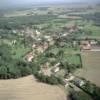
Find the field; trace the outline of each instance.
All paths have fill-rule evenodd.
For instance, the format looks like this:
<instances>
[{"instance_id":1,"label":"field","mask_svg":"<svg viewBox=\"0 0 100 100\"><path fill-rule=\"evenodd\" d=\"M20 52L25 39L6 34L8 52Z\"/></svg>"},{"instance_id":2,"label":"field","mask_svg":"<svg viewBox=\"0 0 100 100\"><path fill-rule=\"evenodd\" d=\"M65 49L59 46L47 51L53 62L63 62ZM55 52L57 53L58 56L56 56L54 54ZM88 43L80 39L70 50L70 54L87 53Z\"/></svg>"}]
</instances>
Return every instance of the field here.
<instances>
[{"instance_id":1,"label":"field","mask_svg":"<svg viewBox=\"0 0 100 100\"><path fill-rule=\"evenodd\" d=\"M60 50L63 50L64 52L64 54L62 58L62 61L68 61L70 63L75 64L78 65L76 64L81 64L81 59L79 55L76 54L80 51L79 50L77 47L77 49L73 48L67 48L69 47L60 48L62 47L56 48L57 47L53 48L50 50L49 51L56 55L58 54Z\"/></svg>"},{"instance_id":2,"label":"field","mask_svg":"<svg viewBox=\"0 0 100 100\"><path fill-rule=\"evenodd\" d=\"M93 25L93 23L91 22L86 22L88 23L84 26L84 30L87 31L91 31L93 33L90 35L95 36L100 36L100 27L98 26Z\"/></svg>"},{"instance_id":3,"label":"field","mask_svg":"<svg viewBox=\"0 0 100 100\"><path fill-rule=\"evenodd\" d=\"M78 72L78 75L87 79L88 80L89 80L99 86L100 86L100 78L99 80L100 72L100 52L86 52L82 53L83 67L83 69L82 70Z\"/></svg>"},{"instance_id":4,"label":"field","mask_svg":"<svg viewBox=\"0 0 100 100\"><path fill-rule=\"evenodd\" d=\"M63 60L67 61L66 60L70 63L74 64L78 65L76 64L81 64L80 56L73 54L66 54L63 59Z\"/></svg>"},{"instance_id":5,"label":"field","mask_svg":"<svg viewBox=\"0 0 100 100\"><path fill-rule=\"evenodd\" d=\"M24 57L26 53L30 51L30 50L27 46L26 48L22 45L18 46L12 46L12 50L13 58L17 58L18 59Z\"/></svg>"},{"instance_id":6,"label":"field","mask_svg":"<svg viewBox=\"0 0 100 100\"><path fill-rule=\"evenodd\" d=\"M12 80L14 79L10 80L0 80L0 100L66 100L66 95L64 91L64 90L57 86L52 86L37 82L33 76L28 76L23 78Z\"/></svg>"}]
</instances>

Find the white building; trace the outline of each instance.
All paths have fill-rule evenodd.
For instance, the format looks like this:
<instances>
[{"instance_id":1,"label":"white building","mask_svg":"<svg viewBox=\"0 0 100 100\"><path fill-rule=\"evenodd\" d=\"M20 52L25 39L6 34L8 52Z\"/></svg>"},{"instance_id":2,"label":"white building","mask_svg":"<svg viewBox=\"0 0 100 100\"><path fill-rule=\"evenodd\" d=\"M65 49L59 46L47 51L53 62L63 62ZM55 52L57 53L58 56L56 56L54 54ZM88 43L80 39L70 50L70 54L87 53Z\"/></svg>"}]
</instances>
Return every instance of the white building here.
<instances>
[{"instance_id":1,"label":"white building","mask_svg":"<svg viewBox=\"0 0 100 100\"><path fill-rule=\"evenodd\" d=\"M42 34L37 30L36 31L36 35L38 35L38 36Z\"/></svg>"},{"instance_id":2,"label":"white building","mask_svg":"<svg viewBox=\"0 0 100 100\"><path fill-rule=\"evenodd\" d=\"M60 69L59 67L55 67L51 70L55 73L56 73L61 70Z\"/></svg>"}]
</instances>

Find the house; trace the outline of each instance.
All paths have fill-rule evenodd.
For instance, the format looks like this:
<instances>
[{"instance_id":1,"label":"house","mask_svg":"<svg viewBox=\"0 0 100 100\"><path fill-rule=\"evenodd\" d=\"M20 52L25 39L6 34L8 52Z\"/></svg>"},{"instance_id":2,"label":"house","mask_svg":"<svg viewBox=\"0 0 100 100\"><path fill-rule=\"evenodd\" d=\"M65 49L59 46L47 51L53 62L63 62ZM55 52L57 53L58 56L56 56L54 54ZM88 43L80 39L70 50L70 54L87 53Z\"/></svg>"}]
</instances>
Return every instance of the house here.
<instances>
[{"instance_id":1,"label":"house","mask_svg":"<svg viewBox=\"0 0 100 100\"><path fill-rule=\"evenodd\" d=\"M96 40L94 39L95 40L91 39L93 40L81 40L80 43L80 49L83 50L98 51L100 51L100 46Z\"/></svg>"},{"instance_id":2,"label":"house","mask_svg":"<svg viewBox=\"0 0 100 100\"><path fill-rule=\"evenodd\" d=\"M49 44L46 42L44 42L43 47L44 51L49 48Z\"/></svg>"},{"instance_id":3,"label":"house","mask_svg":"<svg viewBox=\"0 0 100 100\"><path fill-rule=\"evenodd\" d=\"M73 46L76 47L78 43L77 41L73 41Z\"/></svg>"},{"instance_id":4,"label":"house","mask_svg":"<svg viewBox=\"0 0 100 100\"><path fill-rule=\"evenodd\" d=\"M41 38L37 38L38 42L39 41L43 40Z\"/></svg>"},{"instance_id":5,"label":"house","mask_svg":"<svg viewBox=\"0 0 100 100\"><path fill-rule=\"evenodd\" d=\"M51 37L46 40L49 42L53 40L54 39Z\"/></svg>"},{"instance_id":6,"label":"house","mask_svg":"<svg viewBox=\"0 0 100 100\"><path fill-rule=\"evenodd\" d=\"M92 45L97 45L98 42L95 40L91 40L90 43Z\"/></svg>"},{"instance_id":7,"label":"house","mask_svg":"<svg viewBox=\"0 0 100 100\"><path fill-rule=\"evenodd\" d=\"M36 35L39 36L42 34L37 30L36 31Z\"/></svg>"},{"instance_id":8,"label":"house","mask_svg":"<svg viewBox=\"0 0 100 100\"><path fill-rule=\"evenodd\" d=\"M52 70L52 72L56 73L61 70L60 69L59 67L54 67Z\"/></svg>"},{"instance_id":9,"label":"house","mask_svg":"<svg viewBox=\"0 0 100 100\"><path fill-rule=\"evenodd\" d=\"M44 42L44 43L33 44L32 48L34 48L37 52L38 53L42 53L49 48L49 46L48 42Z\"/></svg>"},{"instance_id":10,"label":"house","mask_svg":"<svg viewBox=\"0 0 100 100\"><path fill-rule=\"evenodd\" d=\"M54 65L52 69L52 72L56 73L56 72L60 71L60 66L59 68L60 64L61 63L58 63Z\"/></svg>"},{"instance_id":11,"label":"house","mask_svg":"<svg viewBox=\"0 0 100 100\"><path fill-rule=\"evenodd\" d=\"M54 41L50 41L49 44L51 46L55 44L55 41L53 40Z\"/></svg>"},{"instance_id":12,"label":"house","mask_svg":"<svg viewBox=\"0 0 100 100\"><path fill-rule=\"evenodd\" d=\"M32 61L34 57L33 58L33 53L31 52L27 54L26 57L25 57L28 62L32 62Z\"/></svg>"},{"instance_id":13,"label":"house","mask_svg":"<svg viewBox=\"0 0 100 100\"><path fill-rule=\"evenodd\" d=\"M63 84L65 87L66 89L69 85L69 82L68 82L64 80L63 79Z\"/></svg>"},{"instance_id":14,"label":"house","mask_svg":"<svg viewBox=\"0 0 100 100\"><path fill-rule=\"evenodd\" d=\"M69 83L66 83L65 86L66 89L69 85Z\"/></svg>"},{"instance_id":15,"label":"house","mask_svg":"<svg viewBox=\"0 0 100 100\"><path fill-rule=\"evenodd\" d=\"M59 67L60 63L58 63L53 67Z\"/></svg>"},{"instance_id":16,"label":"house","mask_svg":"<svg viewBox=\"0 0 100 100\"><path fill-rule=\"evenodd\" d=\"M48 35L45 35L44 38L46 39L50 39L52 37Z\"/></svg>"},{"instance_id":17,"label":"house","mask_svg":"<svg viewBox=\"0 0 100 100\"><path fill-rule=\"evenodd\" d=\"M12 30L12 31L15 35L17 32L16 30Z\"/></svg>"},{"instance_id":18,"label":"house","mask_svg":"<svg viewBox=\"0 0 100 100\"><path fill-rule=\"evenodd\" d=\"M62 37L66 37L69 33L65 33L61 35L64 36Z\"/></svg>"},{"instance_id":19,"label":"house","mask_svg":"<svg viewBox=\"0 0 100 100\"><path fill-rule=\"evenodd\" d=\"M66 76L65 81L68 81L66 82L73 80L75 77L71 74L70 74Z\"/></svg>"},{"instance_id":20,"label":"house","mask_svg":"<svg viewBox=\"0 0 100 100\"><path fill-rule=\"evenodd\" d=\"M36 48L37 53L43 53L44 51L43 45L38 45Z\"/></svg>"},{"instance_id":21,"label":"house","mask_svg":"<svg viewBox=\"0 0 100 100\"><path fill-rule=\"evenodd\" d=\"M33 49L36 48L36 44L33 44L32 47Z\"/></svg>"},{"instance_id":22,"label":"house","mask_svg":"<svg viewBox=\"0 0 100 100\"><path fill-rule=\"evenodd\" d=\"M87 40L82 40L84 41L80 41L80 49L83 50L91 50L91 45L89 41Z\"/></svg>"}]
</instances>

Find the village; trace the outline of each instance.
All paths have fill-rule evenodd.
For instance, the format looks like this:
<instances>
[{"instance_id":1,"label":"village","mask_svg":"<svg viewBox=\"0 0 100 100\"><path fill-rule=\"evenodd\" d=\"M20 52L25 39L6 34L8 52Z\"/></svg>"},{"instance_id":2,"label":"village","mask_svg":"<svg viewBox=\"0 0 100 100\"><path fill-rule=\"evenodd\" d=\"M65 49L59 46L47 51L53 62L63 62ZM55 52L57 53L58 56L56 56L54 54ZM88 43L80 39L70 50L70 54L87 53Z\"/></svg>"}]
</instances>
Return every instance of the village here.
<instances>
[{"instance_id":1,"label":"village","mask_svg":"<svg viewBox=\"0 0 100 100\"><path fill-rule=\"evenodd\" d=\"M43 73L44 75L49 76L53 75L57 77L61 77L64 83L64 85L66 88L71 85L70 84L74 82L74 83L78 85L78 87L82 87L85 83L86 82L82 79L76 76L72 71L68 71L68 68L67 70L62 67L63 65L63 64L64 59L66 63L68 63L68 67L69 66L78 66L80 68L82 67L81 54L84 52L99 52L100 50L100 41L98 39L88 38L88 37L80 39L75 38L75 39L72 38L73 34L83 30L83 27L76 24L67 24L61 29L64 29L65 32L62 33L48 34L43 33L39 30L38 29L33 31L32 29L28 27L28 28L21 30L12 30L13 35L14 34L16 34L20 37L23 37L27 40L28 37L30 37L36 41L30 44L29 43L31 50L27 52L23 58L25 60L30 63L34 62L37 57L42 54L43 55L47 53L50 56L48 56L46 61L40 65L40 69L39 73ZM56 55L60 52L68 56L68 54L71 54L72 57L77 55L81 56L79 58L79 63L75 63L77 62L75 60L74 63L66 58L64 58L63 62L61 57L61 60L58 60L58 59L61 55L57 58L53 56L58 56ZM11 45L16 45L17 41L18 40L12 40L10 44ZM56 50L51 50L51 48L56 48ZM62 48L62 52L60 49ZM58 47L55 46L59 45L58 46ZM65 55L61 56L64 57L64 56ZM61 48L59 48L60 46ZM17 34L18 33L20 34ZM69 58L70 60L70 57Z\"/></svg>"},{"instance_id":2,"label":"village","mask_svg":"<svg viewBox=\"0 0 100 100\"><path fill-rule=\"evenodd\" d=\"M28 29L26 32L29 36L29 33L31 37L36 39L36 43L33 43L31 46L31 50L33 51L28 52L25 57L24 57L26 61L30 63L34 61L34 59L38 56L36 55L45 54L49 48L54 46L54 44L55 46L58 40L59 44L61 43L60 47L61 46L62 47L66 46L66 42L65 44L64 39L67 39L71 33L76 32L80 29L78 26L73 24L74 25L67 25L66 28L64 27L67 31L66 33L61 34L58 36L57 34L49 35L45 35L40 32L37 29L34 33L32 30ZM52 64L48 61L44 63L45 64L40 65L41 69L39 72L39 73L43 73L44 75L49 76L53 75L57 77L61 77L64 83L64 85L66 88L72 84L73 83L75 84L73 85L80 87L84 86L84 85L86 81L74 75L74 74L67 71L64 71L63 75L59 76L60 75L56 75L63 70L62 67L62 65L60 61L55 63L56 64L50 65ZM80 54L80 56L82 52L87 52L85 51L92 52L90 51L95 52L100 51L100 45L98 40L94 39L90 39L86 38L87 39L82 39L72 40L71 42L74 48L76 48L78 45L79 50L77 51L72 51L72 53L74 52L76 54ZM16 30L13 30L14 33L17 33ZM22 36L24 32L25 31L21 31ZM64 41L61 41L62 40Z\"/></svg>"}]
</instances>

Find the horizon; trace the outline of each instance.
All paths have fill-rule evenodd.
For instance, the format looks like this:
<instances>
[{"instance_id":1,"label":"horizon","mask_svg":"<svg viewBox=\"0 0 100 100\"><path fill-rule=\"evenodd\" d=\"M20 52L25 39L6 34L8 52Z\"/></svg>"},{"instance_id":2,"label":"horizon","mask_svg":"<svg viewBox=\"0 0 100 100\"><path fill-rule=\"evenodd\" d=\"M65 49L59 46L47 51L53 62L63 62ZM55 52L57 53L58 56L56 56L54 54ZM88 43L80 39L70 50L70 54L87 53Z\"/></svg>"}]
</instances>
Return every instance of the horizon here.
<instances>
[{"instance_id":1,"label":"horizon","mask_svg":"<svg viewBox=\"0 0 100 100\"><path fill-rule=\"evenodd\" d=\"M36 5L40 4L38 5L43 4L52 4L59 3L57 4L62 3L91 3L89 4L94 3L99 3L100 1L100 0L87 0L89 1L85 0L65 0L67 1L63 0L41 0L43 1L39 0L36 1L32 0L2 0L4 1L0 1L0 8L6 8L4 9L11 7L9 8L14 7L21 7L22 5L22 7L26 5Z\"/></svg>"}]
</instances>

